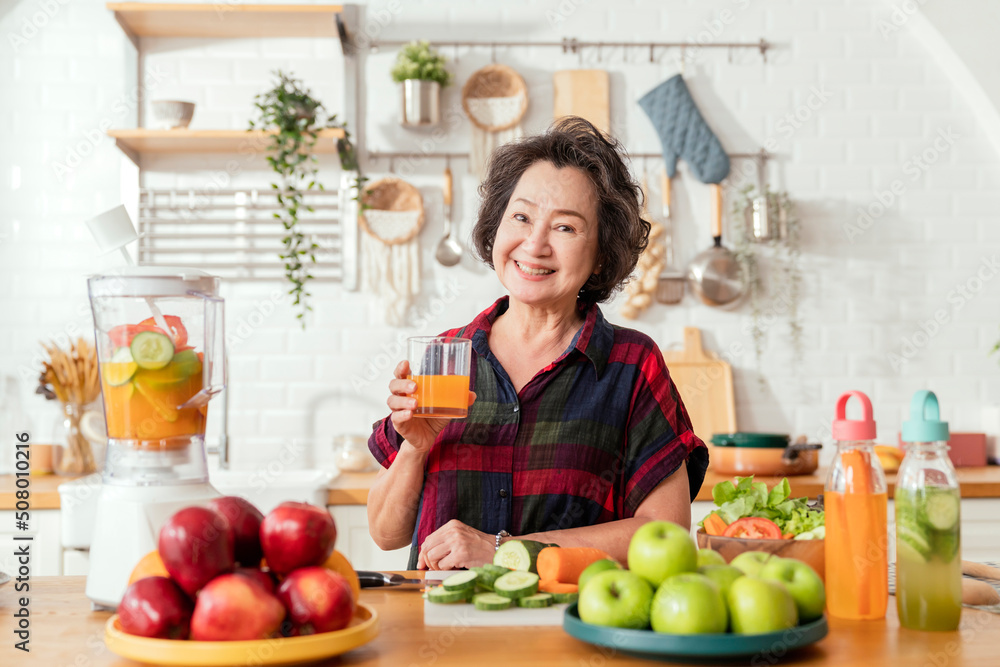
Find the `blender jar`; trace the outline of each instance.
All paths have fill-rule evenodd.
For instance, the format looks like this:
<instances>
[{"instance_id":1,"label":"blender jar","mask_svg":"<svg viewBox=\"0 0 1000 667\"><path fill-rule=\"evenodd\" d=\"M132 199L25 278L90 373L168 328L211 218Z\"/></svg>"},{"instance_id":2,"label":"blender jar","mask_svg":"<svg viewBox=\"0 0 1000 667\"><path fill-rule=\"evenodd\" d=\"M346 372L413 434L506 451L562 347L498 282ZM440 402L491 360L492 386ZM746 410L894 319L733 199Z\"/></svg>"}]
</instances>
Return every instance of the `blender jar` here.
<instances>
[{"instance_id":1,"label":"blender jar","mask_svg":"<svg viewBox=\"0 0 1000 667\"><path fill-rule=\"evenodd\" d=\"M199 483L208 479L204 442L208 400L224 387L224 300L218 297L219 279L196 270L155 267L133 267L127 274L91 277L87 282L94 317L108 442L103 480L112 484Z\"/></svg>"}]
</instances>

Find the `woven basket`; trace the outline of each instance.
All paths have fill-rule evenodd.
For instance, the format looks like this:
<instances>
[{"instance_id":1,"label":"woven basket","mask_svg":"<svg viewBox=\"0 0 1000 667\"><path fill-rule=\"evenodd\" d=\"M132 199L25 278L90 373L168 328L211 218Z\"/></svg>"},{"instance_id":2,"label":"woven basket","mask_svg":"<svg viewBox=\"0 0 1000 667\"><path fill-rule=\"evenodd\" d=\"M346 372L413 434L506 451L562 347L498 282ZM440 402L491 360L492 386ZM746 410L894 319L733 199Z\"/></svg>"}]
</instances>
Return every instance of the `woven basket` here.
<instances>
[{"instance_id":1,"label":"woven basket","mask_svg":"<svg viewBox=\"0 0 1000 667\"><path fill-rule=\"evenodd\" d=\"M465 83L462 90L462 105L471 122L479 128L488 132L497 132L509 129L518 124L526 113L528 105L528 88L523 78L513 68L500 64L491 64L476 71ZM510 98L514 104L513 114L498 122L486 119L477 113L475 99Z\"/></svg>"},{"instance_id":2,"label":"woven basket","mask_svg":"<svg viewBox=\"0 0 1000 667\"><path fill-rule=\"evenodd\" d=\"M394 245L406 243L413 239L422 229L425 219L423 202L421 194L413 185L394 177L387 177L371 183L365 188L362 201L369 207L360 216L360 223L364 231L388 245ZM389 228L383 224L385 216L371 215L372 222L365 215L371 212L417 213L412 222L404 229ZM375 218L384 218L377 222Z\"/></svg>"}]
</instances>

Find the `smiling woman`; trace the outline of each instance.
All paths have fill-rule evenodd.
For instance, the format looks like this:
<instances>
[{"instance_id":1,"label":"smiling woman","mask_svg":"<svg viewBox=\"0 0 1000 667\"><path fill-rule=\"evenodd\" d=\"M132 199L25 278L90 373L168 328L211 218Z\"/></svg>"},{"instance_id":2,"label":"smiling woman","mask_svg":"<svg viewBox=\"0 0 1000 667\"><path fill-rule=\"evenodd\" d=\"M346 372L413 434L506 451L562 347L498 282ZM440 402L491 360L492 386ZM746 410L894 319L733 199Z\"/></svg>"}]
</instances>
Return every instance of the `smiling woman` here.
<instances>
[{"instance_id":1,"label":"smiling woman","mask_svg":"<svg viewBox=\"0 0 1000 667\"><path fill-rule=\"evenodd\" d=\"M508 293L465 326L442 333L473 340L468 417L460 420L414 418L414 386L406 360L396 367L387 402L392 414L376 424L368 445L384 468L369 493L368 511L371 535L383 550L411 545L409 568L451 569L489 563L496 548L512 535L563 546L597 547L624 562L630 537L641 524L659 518L690 526L690 503L702 484L708 460L707 450L695 433L656 344L645 334L608 324L597 304L607 300L626 283L647 243L650 224L640 217L640 193L616 144L583 119L572 117L557 122L548 132L502 147L493 153L480 193L483 198L473 239L478 256L492 268Z\"/></svg>"}]
</instances>

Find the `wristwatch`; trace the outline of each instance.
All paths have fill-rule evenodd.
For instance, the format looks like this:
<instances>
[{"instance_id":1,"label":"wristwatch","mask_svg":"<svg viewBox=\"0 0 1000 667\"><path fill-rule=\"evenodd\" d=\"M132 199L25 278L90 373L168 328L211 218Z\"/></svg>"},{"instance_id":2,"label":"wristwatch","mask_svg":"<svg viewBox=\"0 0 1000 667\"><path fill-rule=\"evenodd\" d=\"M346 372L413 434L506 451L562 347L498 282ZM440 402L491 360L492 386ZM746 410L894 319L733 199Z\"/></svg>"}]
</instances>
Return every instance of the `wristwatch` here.
<instances>
[{"instance_id":1,"label":"wristwatch","mask_svg":"<svg viewBox=\"0 0 1000 667\"><path fill-rule=\"evenodd\" d=\"M511 535L508 531L504 530L500 530L495 537L495 551L499 549L503 539L511 537Z\"/></svg>"}]
</instances>

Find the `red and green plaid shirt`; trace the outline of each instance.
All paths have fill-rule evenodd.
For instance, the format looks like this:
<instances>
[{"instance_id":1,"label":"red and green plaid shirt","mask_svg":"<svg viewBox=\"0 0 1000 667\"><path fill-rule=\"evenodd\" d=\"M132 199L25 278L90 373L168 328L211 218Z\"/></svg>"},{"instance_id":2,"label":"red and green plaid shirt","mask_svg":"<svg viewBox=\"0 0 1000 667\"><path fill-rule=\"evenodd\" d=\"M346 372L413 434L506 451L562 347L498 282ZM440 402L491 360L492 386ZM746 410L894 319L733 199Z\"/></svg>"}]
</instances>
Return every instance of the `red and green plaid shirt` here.
<instances>
[{"instance_id":1,"label":"red and green plaid shirt","mask_svg":"<svg viewBox=\"0 0 1000 667\"><path fill-rule=\"evenodd\" d=\"M494 320L507 310L508 298L504 296L467 326L441 334L472 339L471 386L478 396L465 419L452 421L438 436L428 458L408 569L415 569L419 547L425 538L453 518L492 535L503 529L515 535L593 525L632 516L648 494L686 461L692 500L702 485L708 462L707 448L696 435L656 344L646 334L609 324L595 303L585 311L585 322L566 351L537 374L518 393L487 342ZM403 441L387 417L376 423L368 446L384 468L391 465Z\"/></svg>"}]
</instances>

